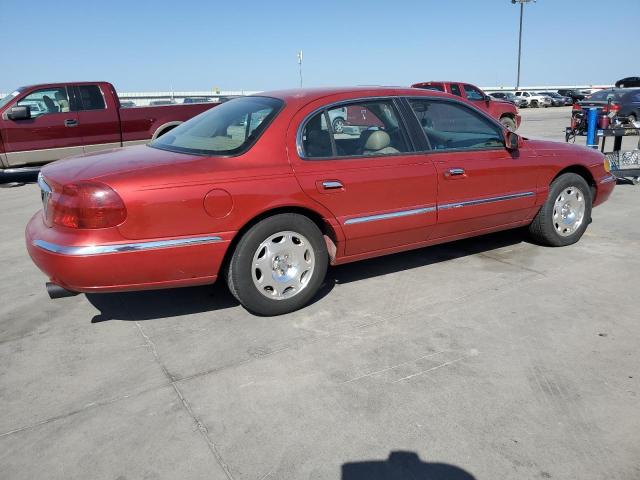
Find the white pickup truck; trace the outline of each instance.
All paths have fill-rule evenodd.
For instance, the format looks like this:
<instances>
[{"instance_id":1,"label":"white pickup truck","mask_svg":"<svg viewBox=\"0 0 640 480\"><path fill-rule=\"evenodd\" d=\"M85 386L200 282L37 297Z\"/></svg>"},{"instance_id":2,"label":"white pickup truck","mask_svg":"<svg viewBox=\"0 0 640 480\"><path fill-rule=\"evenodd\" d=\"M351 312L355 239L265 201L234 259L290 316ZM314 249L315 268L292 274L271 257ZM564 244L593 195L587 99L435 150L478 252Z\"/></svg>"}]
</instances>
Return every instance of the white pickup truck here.
<instances>
[{"instance_id":1,"label":"white pickup truck","mask_svg":"<svg viewBox=\"0 0 640 480\"><path fill-rule=\"evenodd\" d=\"M553 102L551 98L547 96L541 95L535 92L527 91L516 91L515 93L516 97L525 99L527 102L527 107L534 108L544 107L546 108L552 106Z\"/></svg>"}]
</instances>

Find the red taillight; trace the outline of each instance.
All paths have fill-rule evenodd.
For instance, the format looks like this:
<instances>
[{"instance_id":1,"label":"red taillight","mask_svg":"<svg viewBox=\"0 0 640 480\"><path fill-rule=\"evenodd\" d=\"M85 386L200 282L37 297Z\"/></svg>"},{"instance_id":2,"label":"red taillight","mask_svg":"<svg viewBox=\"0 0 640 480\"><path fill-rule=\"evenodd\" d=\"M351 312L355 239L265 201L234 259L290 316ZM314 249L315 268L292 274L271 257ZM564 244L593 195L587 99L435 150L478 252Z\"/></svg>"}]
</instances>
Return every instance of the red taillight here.
<instances>
[{"instance_id":1,"label":"red taillight","mask_svg":"<svg viewBox=\"0 0 640 480\"><path fill-rule=\"evenodd\" d=\"M620 105L618 104L612 103L610 106L610 112L613 113L618 114L620 110Z\"/></svg>"},{"instance_id":2,"label":"red taillight","mask_svg":"<svg viewBox=\"0 0 640 480\"><path fill-rule=\"evenodd\" d=\"M572 111L577 111L582 110L582 108L578 103L574 103L572 107Z\"/></svg>"},{"instance_id":3,"label":"red taillight","mask_svg":"<svg viewBox=\"0 0 640 480\"><path fill-rule=\"evenodd\" d=\"M48 210L47 215L52 223L69 228L92 229L112 227L118 225L126 219L126 209L122 200L116 192L105 184L94 182L79 182L65 185L59 194L54 194Z\"/></svg>"}]
</instances>

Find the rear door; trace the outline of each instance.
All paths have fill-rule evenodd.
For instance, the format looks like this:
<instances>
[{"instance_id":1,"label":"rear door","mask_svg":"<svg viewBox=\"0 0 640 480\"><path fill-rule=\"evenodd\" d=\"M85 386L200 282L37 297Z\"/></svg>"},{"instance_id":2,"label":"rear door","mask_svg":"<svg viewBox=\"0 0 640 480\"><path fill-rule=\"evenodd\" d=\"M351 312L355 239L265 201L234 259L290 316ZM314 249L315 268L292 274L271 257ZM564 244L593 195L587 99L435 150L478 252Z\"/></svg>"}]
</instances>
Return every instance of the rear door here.
<instances>
[{"instance_id":1,"label":"rear door","mask_svg":"<svg viewBox=\"0 0 640 480\"><path fill-rule=\"evenodd\" d=\"M325 109L322 102L316 102L302 109L293 119L288 135L288 148L291 162L301 187L308 196L332 212L342 228L346 238L346 248L342 255L353 256L428 240L436 221L437 182L435 169L430 159L417 152L400 115L396 101L392 98L366 99L334 104ZM345 108L361 113L356 125L347 125L342 133L333 132L330 119L334 117L333 111Z\"/></svg>"},{"instance_id":2,"label":"rear door","mask_svg":"<svg viewBox=\"0 0 640 480\"><path fill-rule=\"evenodd\" d=\"M519 151L511 152L505 148L502 127L462 102L442 99L421 99L416 98L408 100L429 142L430 148L429 158L434 162L437 171L438 185L438 225L433 234L434 238L453 236L490 229L500 226L513 224L525 220L535 208L537 163L535 158L521 155Z\"/></svg>"},{"instance_id":3,"label":"rear door","mask_svg":"<svg viewBox=\"0 0 640 480\"><path fill-rule=\"evenodd\" d=\"M10 166L44 163L83 152L82 145L82 137L77 132L78 113L71 111L69 95L65 86L38 89L29 93L17 101L13 106L29 106L31 111L31 118L24 120L11 120L6 117L3 121L3 135L7 161Z\"/></svg>"},{"instance_id":4,"label":"rear door","mask_svg":"<svg viewBox=\"0 0 640 480\"><path fill-rule=\"evenodd\" d=\"M75 98L78 110L78 132L83 136L84 151L89 152L121 146L121 130L118 109L112 94L108 91L103 91L101 86L97 84L80 84L73 87Z\"/></svg>"}]
</instances>

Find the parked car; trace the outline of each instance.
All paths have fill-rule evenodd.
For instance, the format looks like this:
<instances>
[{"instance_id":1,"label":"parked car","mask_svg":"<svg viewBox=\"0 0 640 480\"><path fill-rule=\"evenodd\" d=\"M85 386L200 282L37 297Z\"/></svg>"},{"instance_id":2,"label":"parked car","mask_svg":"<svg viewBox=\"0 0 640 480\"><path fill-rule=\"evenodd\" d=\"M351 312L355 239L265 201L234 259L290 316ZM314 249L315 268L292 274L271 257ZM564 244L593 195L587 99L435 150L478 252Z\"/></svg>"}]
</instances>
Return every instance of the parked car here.
<instances>
[{"instance_id":1,"label":"parked car","mask_svg":"<svg viewBox=\"0 0 640 480\"><path fill-rule=\"evenodd\" d=\"M452 94L465 99L478 108L497 119L504 125L511 130L515 131L520 126L521 118L517 108L510 102L498 99L494 99L477 87L468 83L444 81L432 81L413 84L412 87L429 90L435 90Z\"/></svg>"},{"instance_id":2,"label":"parked car","mask_svg":"<svg viewBox=\"0 0 640 480\"><path fill-rule=\"evenodd\" d=\"M550 91L545 91L543 92L538 92L538 94L550 97L552 100L552 106L569 106L573 104L572 98L560 95L556 92Z\"/></svg>"},{"instance_id":3,"label":"parked car","mask_svg":"<svg viewBox=\"0 0 640 480\"><path fill-rule=\"evenodd\" d=\"M136 107L136 103L133 101L120 100L120 108L132 108Z\"/></svg>"},{"instance_id":4,"label":"parked car","mask_svg":"<svg viewBox=\"0 0 640 480\"><path fill-rule=\"evenodd\" d=\"M575 89L560 89L556 91L558 92L557 93L563 96L569 97L572 99L573 103L575 103L582 100L586 97L586 95Z\"/></svg>"},{"instance_id":5,"label":"parked car","mask_svg":"<svg viewBox=\"0 0 640 480\"><path fill-rule=\"evenodd\" d=\"M444 93L415 89L362 87L347 89L296 89L234 99L190 120L149 144L58 161L43 168L39 177L43 206L31 219L26 229L26 245L32 260L51 279L47 289L52 297L84 292L108 292L209 284L222 277L242 305L260 315L275 315L293 311L310 302L323 282L327 267L511 228L527 226L536 241L556 247L578 242L591 220L591 209L608 199L616 180L605 169L604 156L596 150L575 145L522 138L463 99ZM365 109L372 125L356 137L333 134L327 123L331 110L348 107ZM240 118L247 119L244 127L236 126Z\"/></svg>"},{"instance_id":6,"label":"parked car","mask_svg":"<svg viewBox=\"0 0 640 480\"><path fill-rule=\"evenodd\" d=\"M551 98L545 95L540 95L535 92L525 91L516 91L515 96L521 98L527 101L527 106L531 108L537 108L542 107L546 108L552 106L553 103Z\"/></svg>"},{"instance_id":7,"label":"parked car","mask_svg":"<svg viewBox=\"0 0 640 480\"><path fill-rule=\"evenodd\" d=\"M155 107L123 108L113 86L106 82L78 82L35 85L18 89L0 100L0 172L20 168L32 167L68 156L128 145L140 144L159 137L184 121L216 105L214 104L185 105L166 107Z\"/></svg>"},{"instance_id":8,"label":"parked car","mask_svg":"<svg viewBox=\"0 0 640 480\"><path fill-rule=\"evenodd\" d=\"M640 87L640 77L626 77L616 82L615 85L616 88L627 88Z\"/></svg>"},{"instance_id":9,"label":"parked car","mask_svg":"<svg viewBox=\"0 0 640 480\"><path fill-rule=\"evenodd\" d=\"M603 107L607 105L611 102L618 116L624 118L633 123L637 122L640 117L640 88L610 88L595 93L588 98L578 103L581 108L596 107Z\"/></svg>"},{"instance_id":10,"label":"parked car","mask_svg":"<svg viewBox=\"0 0 640 480\"><path fill-rule=\"evenodd\" d=\"M493 92L488 95L494 98L506 101L513 104L518 108L527 107L527 102L522 98L517 97L511 92Z\"/></svg>"},{"instance_id":11,"label":"parked car","mask_svg":"<svg viewBox=\"0 0 640 480\"><path fill-rule=\"evenodd\" d=\"M182 103L188 104L193 103L203 103L214 102L215 100L209 97L185 97Z\"/></svg>"},{"instance_id":12,"label":"parked car","mask_svg":"<svg viewBox=\"0 0 640 480\"><path fill-rule=\"evenodd\" d=\"M149 102L149 106L159 106L176 105L177 103L175 100L171 99L159 99L157 100L153 100Z\"/></svg>"}]
</instances>

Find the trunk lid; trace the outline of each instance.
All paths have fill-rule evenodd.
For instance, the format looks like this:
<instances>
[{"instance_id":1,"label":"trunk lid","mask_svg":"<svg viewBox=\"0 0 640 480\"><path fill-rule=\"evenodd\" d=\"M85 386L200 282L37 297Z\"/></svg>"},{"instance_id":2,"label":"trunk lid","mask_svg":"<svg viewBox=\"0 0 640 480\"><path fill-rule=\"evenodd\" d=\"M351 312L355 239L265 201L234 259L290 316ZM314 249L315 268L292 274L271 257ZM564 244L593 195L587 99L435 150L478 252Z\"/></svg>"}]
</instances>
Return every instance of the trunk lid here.
<instances>
[{"instance_id":1,"label":"trunk lid","mask_svg":"<svg viewBox=\"0 0 640 480\"><path fill-rule=\"evenodd\" d=\"M142 145L133 147L117 148L59 160L42 168L42 174L48 181L52 181L58 184L64 184L80 180L92 180L104 177L149 169L167 168L180 170L187 164L198 161L202 158L197 156L171 152Z\"/></svg>"}]
</instances>

